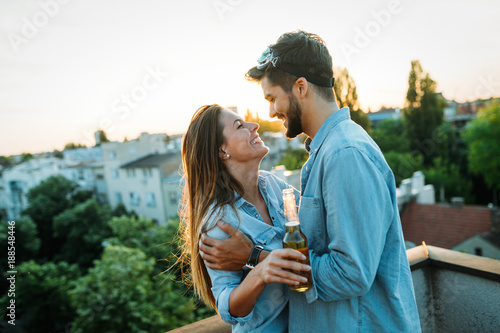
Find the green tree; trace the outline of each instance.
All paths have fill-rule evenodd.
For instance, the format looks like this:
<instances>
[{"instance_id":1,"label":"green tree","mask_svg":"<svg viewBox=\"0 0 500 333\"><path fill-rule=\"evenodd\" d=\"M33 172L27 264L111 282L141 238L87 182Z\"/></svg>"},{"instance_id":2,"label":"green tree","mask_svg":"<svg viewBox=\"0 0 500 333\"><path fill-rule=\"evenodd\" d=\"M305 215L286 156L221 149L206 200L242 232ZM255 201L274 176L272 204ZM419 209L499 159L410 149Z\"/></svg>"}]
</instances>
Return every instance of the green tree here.
<instances>
[{"instance_id":1,"label":"green tree","mask_svg":"<svg viewBox=\"0 0 500 333\"><path fill-rule=\"evenodd\" d=\"M142 251L122 246L106 246L101 259L95 261L94 267L90 269L87 275L79 279L76 283L76 287L70 292L73 305L76 309L77 315L72 327L72 332L133 332L164 332L191 322L194 318L193 307L193 301L182 296L172 286L172 281L166 276L155 279L151 277L155 264L153 259L146 256Z\"/></svg>"},{"instance_id":2,"label":"green tree","mask_svg":"<svg viewBox=\"0 0 500 333\"><path fill-rule=\"evenodd\" d=\"M247 111L245 115L245 121L250 122L254 122L259 124L259 127L258 131L259 135L261 135L265 132L282 132L284 129L282 122L277 120L270 121L268 120L264 120L259 118L258 113L253 114L248 108Z\"/></svg>"},{"instance_id":3,"label":"green tree","mask_svg":"<svg viewBox=\"0 0 500 333\"><path fill-rule=\"evenodd\" d=\"M22 153L20 163L23 163L28 161L34 158L32 154L30 153Z\"/></svg>"},{"instance_id":4,"label":"green tree","mask_svg":"<svg viewBox=\"0 0 500 333\"><path fill-rule=\"evenodd\" d=\"M410 151L409 146L409 142L405 135L405 125L403 119L383 119L377 127L372 130L370 135L378 145L383 153L388 153L386 152L392 151L401 153Z\"/></svg>"},{"instance_id":5,"label":"green tree","mask_svg":"<svg viewBox=\"0 0 500 333\"><path fill-rule=\"evenodd\" d=\"M87 146L83 144L77 143L79 144L76 144L72 142L65 144L63 151L64 150L70 150L80 148L86 148Z\"/></svg>"},{"instance_id":6,"label":"green tree","mask_svg":"<svg viewBox=\"0 0 500 333\"><path fill-rule=\"evenodd\" d=\"M53 256L60 251L61 243L54 239L53 234L53 218L67 209L72 207L86 198L82 198L78 192L78 185L62 176L63 175L56 175L48 178L29 190L26 196L28 200L28 206L23 213L29 216L36 223L38 232L41 242L40 254L41 258L52 259Z\"/></svg>"},{"instance_id":7,"label":"green tree","mask_svg":"<svg viewBox=\"0 0 500 333\"><path fill-rule=\"evenodd\" d=\"M10 156L0 156L0 166L4 168L9 168L13 166L14 166L15 162L13 158Z\"/></svg>"},{"instance_id":8,"label":"green tree","mask_svg":"<svg viewBox=\"0 0 500 333\"><path fill-rule=\"evenodd\" d=\"M462 135L469 147L468 157L470 170L473 174L481 175L484 179L487 185L491 187L496 194L496 189L500 187L500 104L496 101L487 107L479 111L477 118L469 123Z\"/></svg>"},{"instance_id":9,"label":"green tree","mask_svg":"<svg viewBox=\"0 0 500 333\"><path fill-rule=\"evenodd\" d=\"M430 165L436 156L436 143L433 138L436 128L443 122L443 111L445 104L443 100L436 94L436 82L432 80L428 73L424 73L419 61L417 60L411 62L411 69L408 81L409 85L406 98L407 100L406 106L403 110L403 114L405 118L406 132L410 145L410 149L422 153L424 165Z\"/></svg>"},{"instance_id":10,"label":"green tree","mask_svg":"<svg viewBox=\"0 0 500 333\"><path fill-rule=\"evenodd\" d=\"M156 262L155 268L153 274L156 275L168 269L176 260L176 254L179 250L175 237L178 228L179 220L171 220L165 225L157 226L151 219L143 217L128 216L114 217L107 223L112 231L112 237L106 239L106 244L113 245L119 245L141 250L150 258L154 258Z\"/></svg>"},{"instance_id":11,"label":"green tree","mask_svg":"<svg viewBox=\"0 0 500 333\"><path fill-rule=\"evenodd\" d=\"M77 263L79 267L85 269L91 266L92 261L98 258L102 252L102 243L106 237L111 236L111 230L108 225L108 222L111 218L111 211L110 207L106 205L102 206L94 199L90 199L64 211L56 216L53 221L53 233L54 239L60 240L62 245L61 251L54 256L55 260L65 261L69 263Z\"/></svg>"},{"instance_id":12,"label":"green tree","mask_svg":"<svg viewBox=\"0 0 500 333\"><path fill-rule=\"evenodd\" d=\"M74 281L80 277L80 271L76 265L70 265L65 262L54 263L48 262L42 265L38 264L34 260L30 260L23 263L16 267L17 273L15 282L16 326L21 328L25 332L41 333L66 331L75 315L74 309L71 305L68 293L73 287ZM7 304L8 299L6 294L1 297L1 304ZM5 311L2 305L2 311Z\"/></svg>"},{"instance_id":13,"label":"green tree","mask_svg":"<svg viewBox=\"0 0 500 333\"><path fill-rule=\"evenodd\" d=\"M98 132L99 137L98 140L98 144L97 142L96 146L100 146L103 143L109 142L109 139L108 139L106 134L104 130L99 129Z\"/></svg>"},{"instance_id":14,"label":"green tree","mask_svg":"<svg viewBox=\"0 0 500 333\"><path fill-rule=\"evenodd\" d=\"M288 149L278 164L279 165L284 165L287 170L294 170L302 168L302 167L307 160L309 156L306 150L304 149Z\"/></svg>"},{"instance_id":15,"label":"green tree","mask_svg":"<svg viewBox=\"0 0 500 333\"><path fill-rule=\"evenodd\" d=\"M412 177L413 173L422 169L423 163L422 157L420 154L410 153L408 152L402 153L394 151L390 151L384 154L386 161L393 172L397 186L404 179Z\"/></svg>"},{"instance_id":16,"label":"green tree","mask_svg":"<svg viewBox=\"0 0 500 333\"><path fill-rule=\"evenodd\" d=\"M348 70L345 68L338 67L334 69L335 78L334 91L340 108L349 107L350 112L352 120L359 124L361 126L368 132L370 131L370 121L368 117L359 107L357 91L356 85L353 78L349 74Z\"/></svg>"},{"instance_id":17,"label":"green tree","mask_svg":"<svg viewBox=\"0 0 500 333\"><path fill-rule=\"evenodd\" d=\"M19 265L21 262L36 258L40 247L40 240L37 235L37 231L36 224L28 217L24 217L15 221L14 231L15 233L15 253L16 265ZM8 236L9 226L7 221L0 221L0 249L6 250L8 246ZM7 256L3 255L0 260L1 267L7 268Z\"/></svg>"},{"instance_id":18,"label":"green tree","mask_svg":"<svg viewBox=\"0 0 500 333\"><path fill-rule=\"evenodd\" d=\"M423 169L422 171L425 176L425 183L434 185L436 198L436 202L440 202L440 189L443 188L445 195L445 199L449 200L452 197L457 197L455 196L464 197L465 203L472 203L474 199L472 192L473 185L471 180L460 174L459 166L452 164L446 164L442 158L436 158L433 163L433 166Z\"/></svg>"}]
</instances>

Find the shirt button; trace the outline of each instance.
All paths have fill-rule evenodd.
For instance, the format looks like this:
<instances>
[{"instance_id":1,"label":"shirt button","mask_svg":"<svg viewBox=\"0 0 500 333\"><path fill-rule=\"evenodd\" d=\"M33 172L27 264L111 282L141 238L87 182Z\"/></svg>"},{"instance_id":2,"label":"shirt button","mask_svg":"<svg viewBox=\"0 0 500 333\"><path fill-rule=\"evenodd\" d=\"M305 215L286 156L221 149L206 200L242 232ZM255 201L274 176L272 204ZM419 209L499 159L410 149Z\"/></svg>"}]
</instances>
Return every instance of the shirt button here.
<instances>
[{"instance_id":1,"label":"shirt button","mask_svg":"<svg viewBox=\"0 0 500 333\"><path fill-rule=\"evenodd\" d=\"M254 215L258 218L259 215L257 214Z\"/></svg>"},{"instance_id":2,"label":"shirt button","mask_svg":"<svg viewBox=\"0 0 500 333\"><path fill-rule=\"evenodd\" d=\"M273 220L276 218L272 217Z\"/></svg>"}]
</instances>

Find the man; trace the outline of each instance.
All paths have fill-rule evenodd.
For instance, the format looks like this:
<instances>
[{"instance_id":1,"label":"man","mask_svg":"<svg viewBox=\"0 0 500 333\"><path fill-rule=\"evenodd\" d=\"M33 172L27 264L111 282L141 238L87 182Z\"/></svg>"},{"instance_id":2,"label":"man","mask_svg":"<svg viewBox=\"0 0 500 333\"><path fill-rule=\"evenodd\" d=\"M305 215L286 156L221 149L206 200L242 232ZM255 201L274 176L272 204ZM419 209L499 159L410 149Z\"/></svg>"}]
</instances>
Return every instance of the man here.
<instances>
[{"instance_id":1,"label":"man","mask_svg":"<svg viewBox=\"0 0 500 333\"><path fill-rule=\"evenodd\" d=\"M270 105L270 116L283 119L287 137L292 138L303 132L308 135L306 146L310 156L301 171L301 193L299 215L302 230L308 239L314 287L305 293L291 292L289 304L289 332L420 332L420 324L398 211L394 177L379 148L364 130L351 120L348 108L338 109L333 90L332 59L322 39L314 34L299 31L284 34L264 52L257 66L250 69L246 75L247 79L259 82ZM221 222L220 226L233 236L225 241L203 237L201 246L202 256L207 266L216 269L241 269L253 251L244 234ZM232 247L239 242L238 251L227 251ZM268 255L264 250L260 257Z\"/></svg>"}]
</instances>

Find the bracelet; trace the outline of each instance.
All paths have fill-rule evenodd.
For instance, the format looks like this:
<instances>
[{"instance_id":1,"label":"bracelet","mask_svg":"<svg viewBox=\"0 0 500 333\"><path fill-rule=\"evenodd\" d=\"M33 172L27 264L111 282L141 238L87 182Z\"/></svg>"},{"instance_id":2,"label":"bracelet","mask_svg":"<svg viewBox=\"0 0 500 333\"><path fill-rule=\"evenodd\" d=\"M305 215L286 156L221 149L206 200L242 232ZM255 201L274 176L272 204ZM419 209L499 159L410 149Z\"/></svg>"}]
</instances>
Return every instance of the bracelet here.
<instances>
[{"instance_id":1,"label":"bracelet","mask_svg":"<svg viewBox=\"0 0 500 333\"><path fill-rule=\"evenodd\" d=\"M264 248L262 246L258 245L256 245L252 250L247 263L246 263L245 267L252 269L258 264L258 259L261 252Z\"/></svg>"}]
</instances>

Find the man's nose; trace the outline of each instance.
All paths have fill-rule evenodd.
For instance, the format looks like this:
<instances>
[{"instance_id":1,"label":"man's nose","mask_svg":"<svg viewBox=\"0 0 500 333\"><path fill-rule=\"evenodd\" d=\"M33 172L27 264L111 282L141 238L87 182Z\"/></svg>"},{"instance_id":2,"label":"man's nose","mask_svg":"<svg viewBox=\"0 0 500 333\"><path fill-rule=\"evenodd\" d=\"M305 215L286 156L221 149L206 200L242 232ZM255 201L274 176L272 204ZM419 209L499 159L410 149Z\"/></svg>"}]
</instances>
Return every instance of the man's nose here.
<instances>
[{"instance_id":1,"label":"man's nose","mask_svg":"<svg viewBox=\"0 0 500 333\"><path fill-rule=\"evenodd\" d=\"M269 117L272 118L276 117L277 115L277 114L274 108L274 103L270 103L269 110Z\"/></svg>"}]
</instances>

